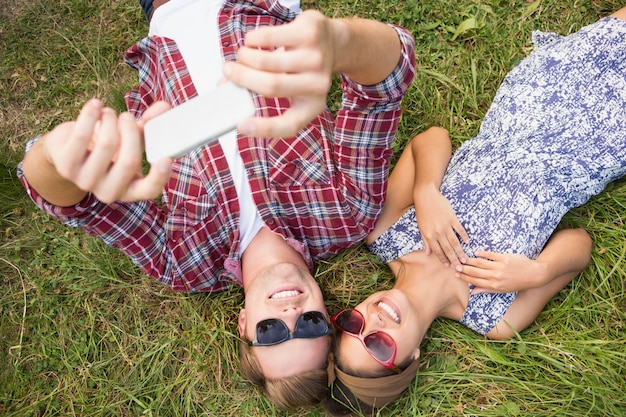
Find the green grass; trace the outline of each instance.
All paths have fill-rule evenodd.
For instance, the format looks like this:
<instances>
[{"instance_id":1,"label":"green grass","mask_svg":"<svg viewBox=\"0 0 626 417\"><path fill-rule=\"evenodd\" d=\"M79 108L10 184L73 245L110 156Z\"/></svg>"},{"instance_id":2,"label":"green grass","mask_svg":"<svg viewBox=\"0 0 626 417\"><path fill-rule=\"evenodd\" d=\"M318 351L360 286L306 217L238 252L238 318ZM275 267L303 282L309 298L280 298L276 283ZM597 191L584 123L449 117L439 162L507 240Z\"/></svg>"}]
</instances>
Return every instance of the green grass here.
<instances>
[{"instance_id":1,"label":"green grass","mask_svg":"<svg viewBox=\"0 0 626 417\"><path fill-rule=\"evenodd\" d=\"M0 283L0 416L110 416L283 415L238 375L236 320L243 297L240 289L213 295L179 295L141 275L128 259L97 241L46 217L29 202L14 173L27 139L75 116L85 100L95 95L119 110L123 110L123 93L134 85L136 75L121 62L124 49L146 34L147 26L135 0L96 1L92 0L13 0L0 7ZM590 266L549 304L533 325L517 339L505 342L488 341L457 324L440 319L434 323L423 346L423 363L417 381L401 399L380 413L384 416L626 416L626 279L626 188L623 180L564 218L564 225L585 227L596 241ZM456 146L475 134L503 75L531 50L530 36L532 29L569 33L619 8L618 0L543 1L419 0L306 0L302 5L317 8L332 16L359 15L410 27L417 41L418 74L407 98L395 150L399 153L408 139L431 124L449 128ZM319 265L316 273L326 294L330 311L355 303L377 289L392 286L391 274L360 246ZM297 414L323 416L321 406Z\"/></svg>"}]
</instances>

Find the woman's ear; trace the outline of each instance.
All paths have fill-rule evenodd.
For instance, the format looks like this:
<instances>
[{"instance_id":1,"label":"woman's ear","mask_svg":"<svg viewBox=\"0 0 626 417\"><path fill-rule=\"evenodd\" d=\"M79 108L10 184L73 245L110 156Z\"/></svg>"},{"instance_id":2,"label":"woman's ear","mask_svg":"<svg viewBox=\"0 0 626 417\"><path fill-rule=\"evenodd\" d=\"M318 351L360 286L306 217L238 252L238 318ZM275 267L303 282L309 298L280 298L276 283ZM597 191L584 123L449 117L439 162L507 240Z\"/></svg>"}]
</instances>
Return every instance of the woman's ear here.
<instances>
[{"instance_id":1,"label":"woman's ear","mask_svg":"<svg viewBox=\"0 0 626 417\"><path fill-rule=\"evenodd\" d=\"M245 314L245 309L241 309L239 314L238 323L238 329L240 337L244 338L245 334L245 325L246 321Z\"/></svg>"},{"instance_id":2,"label":"woman's ear","mask_svg":"<svg viewBox=\"0 0 626 417\"><path fill-rule=\"evenodd\" d=\"M412 359L415 361L419 359L420 357L420 353L421 353L419 348L416 348L412 355Z\"/></svg>"}]
</instances>

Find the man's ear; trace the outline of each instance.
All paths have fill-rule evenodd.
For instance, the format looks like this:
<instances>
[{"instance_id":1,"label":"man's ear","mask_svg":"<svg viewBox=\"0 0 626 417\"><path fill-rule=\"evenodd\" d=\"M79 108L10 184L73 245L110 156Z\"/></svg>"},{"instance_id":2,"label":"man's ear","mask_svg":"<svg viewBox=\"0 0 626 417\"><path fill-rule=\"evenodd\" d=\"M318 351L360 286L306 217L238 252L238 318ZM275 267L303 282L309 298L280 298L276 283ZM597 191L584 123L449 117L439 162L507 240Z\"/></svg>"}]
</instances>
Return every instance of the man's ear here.
<instances>
[{"instance_id":1,"label":"man's ear","mask_svg":"<svg viewBox=\"0 0 626 417\"><path fill-rule=\"evenodd\" d=\"M412 358L414 361L419 359L420 357L420 353L421 353L419 348L416 348L412 355Z\"/></svg>"},{"instance_id":2,"label":"man's ear","mask_svg":"<svg viewBox=\"0 0 626 417\"><path fill-rule=\"evenodd\" d=\"M238 323L238 328L240 337L244 338L245 332L245 326L246 322L245 313L245 309L241 309L239 314Z\"/></svg>"}]
</instances>

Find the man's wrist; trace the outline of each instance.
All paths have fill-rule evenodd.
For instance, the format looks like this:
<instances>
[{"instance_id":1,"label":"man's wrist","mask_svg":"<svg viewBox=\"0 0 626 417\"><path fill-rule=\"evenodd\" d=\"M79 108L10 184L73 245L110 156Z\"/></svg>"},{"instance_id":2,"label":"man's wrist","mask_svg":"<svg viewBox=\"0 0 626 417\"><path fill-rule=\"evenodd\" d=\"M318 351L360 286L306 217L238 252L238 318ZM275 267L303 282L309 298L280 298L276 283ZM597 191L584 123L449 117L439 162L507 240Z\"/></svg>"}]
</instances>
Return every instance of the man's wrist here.
<instances>
[{"instance_id":1,"label":"man's wrist","mask_svg":"<svg viewBox=\"0 0 626 417\"><path fill-rule=\"evenodd\" d=\"M49 132L43 134L34 146L39 147L39 151L43 160L42 162L48 166L54 169L56 173L56 169L52 159L51 155L47 146L47 142L49 134Z\"/></svg>"},{"instance_id":2,"label":"man's wrist","mask_svg":"<svg viewBox=\"0 0 626 417\"><path fill-rule=\"evenodd\" d=\"M402 46L396 30L388 25L378 21L353 17L355 18L335 19L331 21L333 33L333 43L335 62L332 67L333 72L343 74L354 82L364 86L372 86L385 80L395 69L401 56Z\"/></svg>"},{"instance_id":3,"label":"man's wrist","mask_svg":"<svg viewBox=\"0 0 626 417\"><path fill-rule=\"evenodd\" d=\"M343 52L346 50L349 43L352 32L349 24L346 19L338 18L336 19L328 18L332 33L333 45L333 65L332 67L333 73L341 73L346 72L346 67L344 60L347 54Z\"/></svg>"}]
</instances>

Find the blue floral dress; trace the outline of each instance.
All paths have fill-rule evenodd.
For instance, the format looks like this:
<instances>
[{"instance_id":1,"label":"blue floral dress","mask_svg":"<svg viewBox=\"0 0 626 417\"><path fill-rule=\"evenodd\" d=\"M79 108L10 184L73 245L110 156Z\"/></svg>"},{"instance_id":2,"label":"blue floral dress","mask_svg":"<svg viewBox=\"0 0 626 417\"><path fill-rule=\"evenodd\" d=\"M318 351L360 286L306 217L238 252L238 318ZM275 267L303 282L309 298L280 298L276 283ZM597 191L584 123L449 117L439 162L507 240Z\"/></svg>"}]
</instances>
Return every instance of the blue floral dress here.
<instances>
[{"instance_id":1,"label":"blue floral dress","mask_svg":"<svg viewBox=\"0 0 626 417\"><path fill-rule=\"evenodd\" d=\"M586 202L605 188L607 184L626 174L626 21L607 17L568 36L538 32L533 33L534 51L507 75L482 123L478 136L467 141L458 149L451 160L442 183L441 192L448 198L471 239L464 249L469 256L479 249L522 254L535 259L566 212ZM415 218L415 209L411 209L369 247L386 263L424 246ZM461 323L482 334L489 332L500 320L515 298L516 293L500 294L472 294Z\"/></svg>"}]
</instances>

